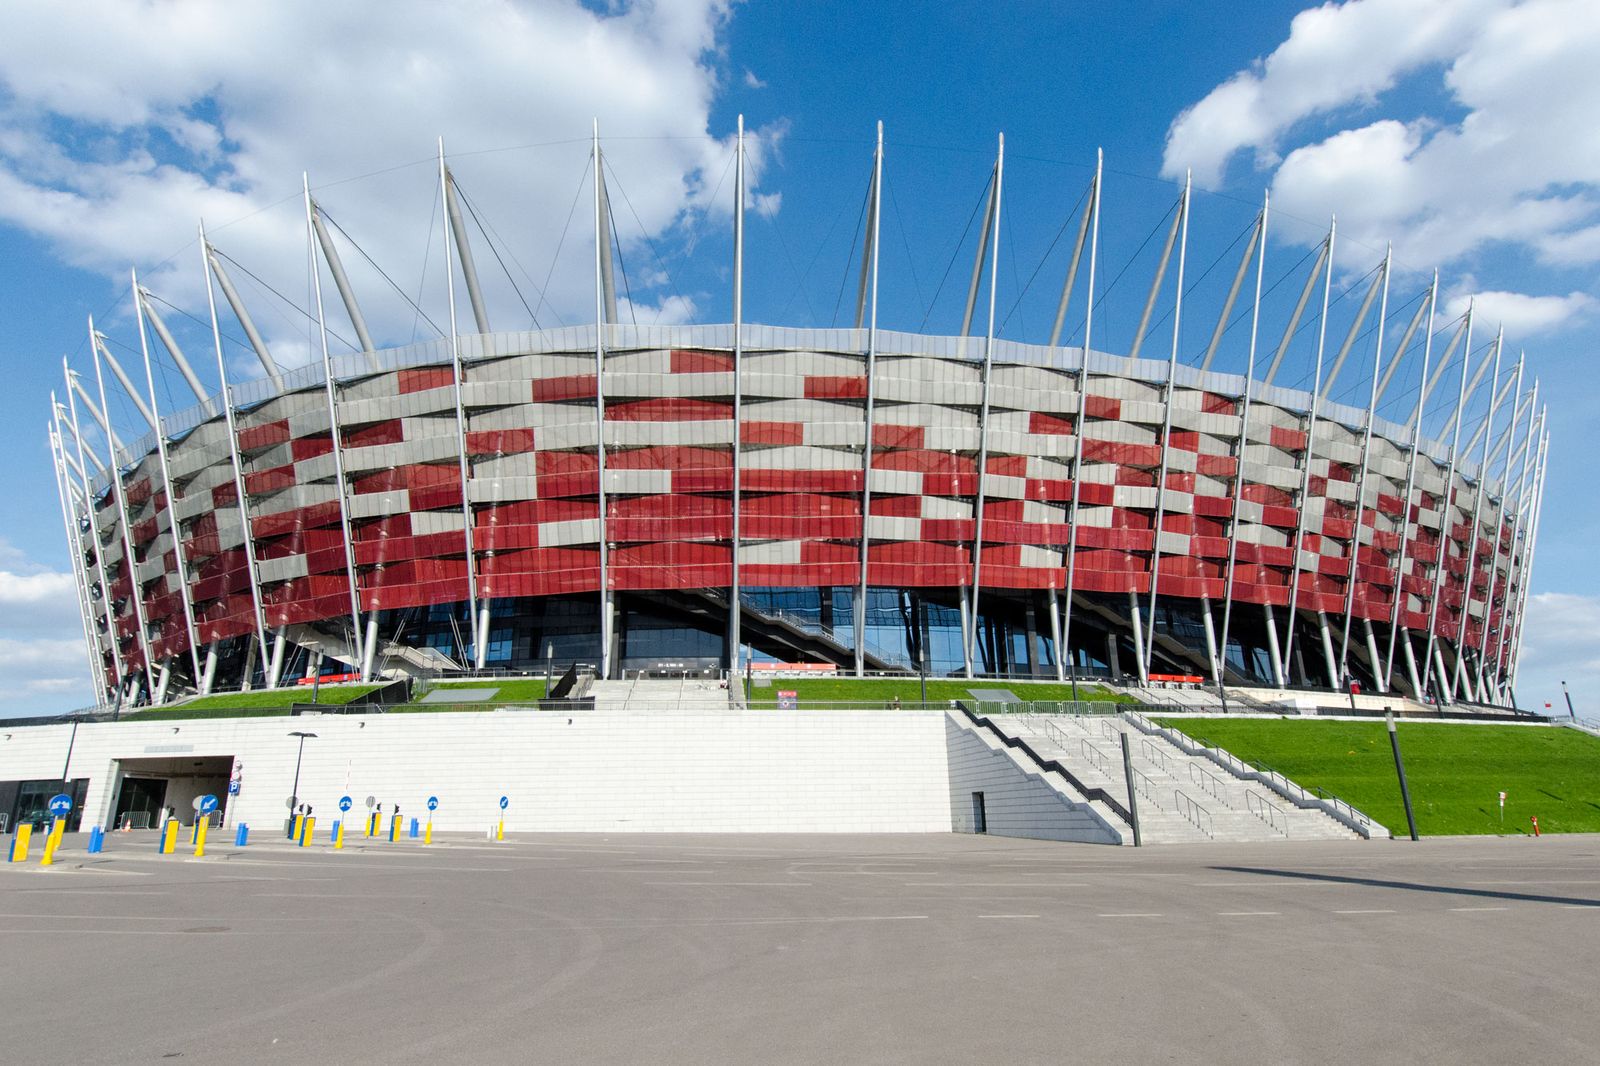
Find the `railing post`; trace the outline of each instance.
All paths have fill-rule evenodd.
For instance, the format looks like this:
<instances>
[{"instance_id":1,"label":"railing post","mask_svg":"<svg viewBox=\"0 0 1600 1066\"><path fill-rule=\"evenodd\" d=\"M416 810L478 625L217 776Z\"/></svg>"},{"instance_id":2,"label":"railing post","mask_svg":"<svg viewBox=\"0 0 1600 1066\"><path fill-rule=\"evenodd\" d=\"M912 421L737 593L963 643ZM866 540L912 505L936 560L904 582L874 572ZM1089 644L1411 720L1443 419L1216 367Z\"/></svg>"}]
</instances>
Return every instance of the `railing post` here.
<instances>
[{"instance_id":1,"label":"railing post","mask_svg":"<svg viewBox=\"0 0 1600 1066\"><path fill-rule=\"evenodd\" d=\"M1139 815L1131 762L1131 751L1128 735L1124 732L1120 734L1124 770L1127 786L1130 820L1135 847L1142 846Z\"/></svg>"}]
</instances>

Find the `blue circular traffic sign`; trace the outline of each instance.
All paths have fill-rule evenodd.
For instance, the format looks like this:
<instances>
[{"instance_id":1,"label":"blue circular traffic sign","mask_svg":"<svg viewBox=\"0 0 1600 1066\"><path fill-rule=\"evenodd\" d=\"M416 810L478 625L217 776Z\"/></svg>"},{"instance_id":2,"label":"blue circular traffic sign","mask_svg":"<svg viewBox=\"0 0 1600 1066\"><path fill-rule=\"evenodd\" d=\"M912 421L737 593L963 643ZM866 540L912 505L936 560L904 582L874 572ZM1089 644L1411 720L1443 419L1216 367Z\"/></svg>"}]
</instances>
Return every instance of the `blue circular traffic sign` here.
<instances>
[{"instance_id":1,"label":"blue circular traffic sign","mask_svg":"<svg viewBox=\"0 0 1600 1066\"><path fill-rule=\"evenodd\" d=\"M507 796L502 796L499 801L499 807L503 810L509 807L509 800Z\"/></svg>"},{"instance_id":2,"label":"blue circular traffic sign","mask_svg":"<svg viewBox=\"0 0 1600 1066\"><path fill-rule=\"evenodd\" d=\"M438 799L434 795L427 798L427 809L432 812L438 808Z\"/></svg>"},{"instance_id":3,"label":"blue circular traffic sign","mask_svg":"<svg viewBox=\"0 0 1600 1066\"><path fill-rule=\"evenodd\" d=\"M353 807L353 800L348 794L340 798L338 805L341 812L347 812Z\"/></svg>"},{"instance_id":4,"label":"blue circular traffic sign","mask_svg":"<svg viewBox=\"0 0 1600 1066\"><path fill-rule=\"evenodd\" d=\"M70 796L66 794L57 794L50 799L48 805L49 812L56 817L63 817L70 813L72 808L72 801Z\"/></svg>"},{"instance_id":5,"label":"blue circular traffic sign","mask_svg":"<svg viewBox=\"0 0 1600 1066\"><path fill-rule=\"evenodd\" d=\"M200 814L205 815L212 813L218 808L218 797L213 794L207 794L200 797L198 810Z\"/></svg>"}]
</instances>

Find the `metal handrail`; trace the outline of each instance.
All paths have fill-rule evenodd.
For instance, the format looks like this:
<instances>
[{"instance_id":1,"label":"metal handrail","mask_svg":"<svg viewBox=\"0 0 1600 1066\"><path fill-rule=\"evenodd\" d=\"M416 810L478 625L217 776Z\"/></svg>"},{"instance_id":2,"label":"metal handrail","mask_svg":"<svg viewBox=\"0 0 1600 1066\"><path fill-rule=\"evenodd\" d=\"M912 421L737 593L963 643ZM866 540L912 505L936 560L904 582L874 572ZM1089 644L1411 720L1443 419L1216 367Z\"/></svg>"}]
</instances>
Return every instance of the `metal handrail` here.
<instances>
[{"instance_id":1,"label":"metal handrail","mask_svg":"<svg viewBox=\"0 0 1600 1066\"><path fill-rule=\"evenodd\" d=\"M1167 727L1157 725L1136 711L1125 711L1122 716L1143 733L1162 737L1187 754L1200 756L1208 759L1242 780L1258 780L1298 806L1321 809L1365 836L1369 836L1376 823L1368 816L1339 797L1320 788L1308 790L1270 766L1249 762L1217 746Z\"/></svg>"},{"instance_id":2,"label":"metal handrail","mask_svg":"<svg viewBox=\"0 0 1600 1066\"><path fill-rule=\"evenodd\" d=\"M1131 770L1135 787L1138 792L1146 797L1152 805L1159 809L1165 809L1159 799L1159 794L1155 785L1143 772L1135 768Z\"/></svg>"},{"instance_id":3,"label":"metal handrail","mask_svg":"<svg viewBox=\"0 0 1600 1066\"><path fill-rule=\"evenodd\" d=\"M1232 808L1226 797L1225 787L1221 779L1194 763L1189 763L1189 774L1191 782L1225 806Z\"/></svg>"},{"instance_id":4,"label":"metal handrail","mask_svg":"<svg viewBox=\"0 0 1600 1066\"><path fill-rule=\"evenodd\" d=\"M987 730L1007 746L1020 749L1045 771L1057 773L1089 801L1102 803L1126 823L1131 825L1133 816L1123 801L1100 787L1087 785L1073 771L1058 760L1045 757L1036 751L1027 741L1007 734L987 718L979 715L969 707L959 704L960 711L977 727Z\"/></svg>"},{"instance_id":5,"label":"metal handrail","mask_svg":"<svg viewBox=\"0 0 1600 1066\"><path fill-rule=\"evenodd\" d=\"M1111 725L1109 721L1102 720L1100 724L1100 731L1102 736L1115 742L1120 743L1122 733Z\"/></svg>"},{"instance_id":6,"label":"metal handrail","mask_svg":"<svg viewBox=\"0 0 1600 1066\"><path fill-rule=\"evenodd\" d=\"M1173 789L1178 811L1184 818L1209 837L1214 837L1213 820L1210 812L1179 789Z\"/></svg>"},{"instance_id":7,"label":"metal handrail","mask_svg":"<svg viewBox=\"0 0 1600 1066\"><path fill-rule=\"evenodd\" d=\"M1253 792L1246 792L1247 810L1284 835L1287 840L1289 836L1287 813L1281 808Z\"/></svg>"},{"instance_id":8,"label":"metal handrail","mask_svg":"<svg viewBox=\"0 0 1600 1066\"><path fill-rule=\"evenodd\" d=\"M1091 743L1088 739L1082 739L1079 744L1083 756L1093 768L1108 777L1112 776L1108 757Z\"/></svg>"},{"instance_id":9,"label":"metal handrail","mask_svg":"<svg viewBox=\"0 0 1600 1066\"><path fill-rule=\"evenodd\" d=\"M1141 742L1141 754L1159 766L1164 773L1170 773L1168 756L1147 739Z\"/></svg>"}]
</instances>

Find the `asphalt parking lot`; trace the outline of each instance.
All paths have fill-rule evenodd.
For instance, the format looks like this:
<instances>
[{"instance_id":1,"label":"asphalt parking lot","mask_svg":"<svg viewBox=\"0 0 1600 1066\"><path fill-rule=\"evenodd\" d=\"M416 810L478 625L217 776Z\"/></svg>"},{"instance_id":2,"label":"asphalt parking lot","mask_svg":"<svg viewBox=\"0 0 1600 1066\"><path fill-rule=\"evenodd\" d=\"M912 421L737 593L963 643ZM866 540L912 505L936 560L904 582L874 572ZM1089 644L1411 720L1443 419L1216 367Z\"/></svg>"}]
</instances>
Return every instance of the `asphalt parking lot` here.
<instances>
[{"instance_id":1,"label":"asphalt parking lot","mask_svg":"<svg viewBox=\"0 0 1600 1066\"><path fill-rule=\"evenodd\" d=\"M971 836L518 836L500 844L470 837L297 849L282 841L210 848L207 857L157 856L151 835L112 836L103 855L87 856L72 837L55 867L0 865L1 1058L8 1063L239 1062L326 1063L473 1062L953 1062L1591 1063L1600 1059L1600 1014L1593 981L1600 959L1600 838L1565 837L1124 849Z\"/></svg>"}]
</instances>

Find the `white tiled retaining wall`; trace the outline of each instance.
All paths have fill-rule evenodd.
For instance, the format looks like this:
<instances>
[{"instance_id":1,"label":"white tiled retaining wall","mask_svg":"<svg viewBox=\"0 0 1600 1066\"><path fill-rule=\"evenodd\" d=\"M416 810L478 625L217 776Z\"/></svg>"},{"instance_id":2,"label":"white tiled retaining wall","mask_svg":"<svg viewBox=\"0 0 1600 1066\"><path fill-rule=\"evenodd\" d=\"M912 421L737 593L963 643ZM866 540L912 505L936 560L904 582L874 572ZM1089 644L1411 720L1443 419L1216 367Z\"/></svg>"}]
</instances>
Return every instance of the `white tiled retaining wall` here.
<instances>
[{"instance_id":1,"label":"white tiled retaining wall","mask_svg":"<svg viewBox=\"0 0 1600 1066\"><path fill-rule=\"evenodd\" d=\"M440 797L433 825L440 830L482 830L497 820L499 796L508 795L507 831L884 832L949 832L952 827L946 717L941 711L682 713L655 711L639 714L502 712L288 717L81 725L74 741L68 777L89 778L84 826L106 823L113 800L114 759L231 756L243 761L243 787L226 824L281 825L293 781L298 729L319 734L306 742L298 795L315 807L320 829L332 823L341 793L354 796L358 814L369 793L386 806L398 802L404 817L425 817L426 796ZM0 780L49 779L61 774L70 725L0 730Z\"/></svg>"},{"instance_id":2,"label":"white tiled retaining wall","mask_svg":"<svg viewBox=\"0 0 1600 1066\"><path fill-rule=\"evenodd\" d=\"M1024 756L1013 758L1000 740L952 712L946 722L950 799L954 830L974 832L972 792L984 792L986 832L993 835L1112 844L1122 843L1122 837L1086 804L1075 804L1045 781Z\"/></svg>"}]
</instances>

